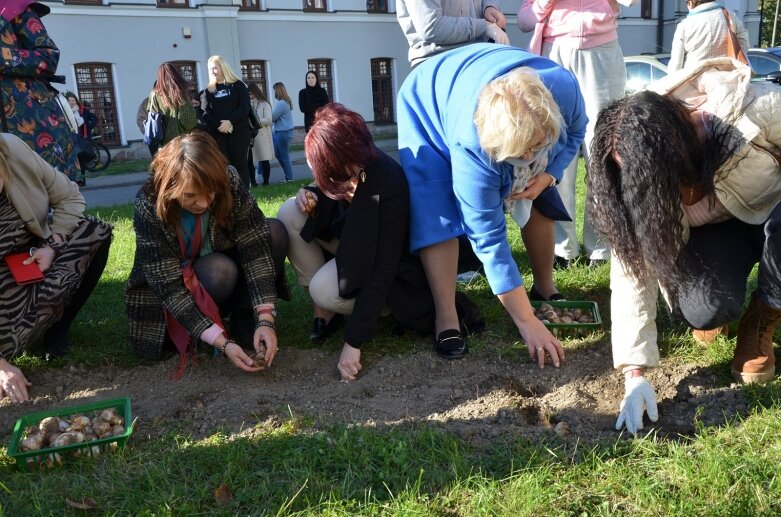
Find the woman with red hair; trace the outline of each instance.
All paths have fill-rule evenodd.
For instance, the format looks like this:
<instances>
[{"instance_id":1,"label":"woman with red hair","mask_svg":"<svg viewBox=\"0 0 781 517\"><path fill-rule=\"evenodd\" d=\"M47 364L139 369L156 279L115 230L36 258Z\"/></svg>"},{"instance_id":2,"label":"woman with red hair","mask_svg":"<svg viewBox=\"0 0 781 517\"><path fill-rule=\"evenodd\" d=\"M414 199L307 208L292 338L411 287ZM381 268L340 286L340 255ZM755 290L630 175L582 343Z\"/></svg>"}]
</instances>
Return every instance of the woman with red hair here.
<instances>
[{"instance_id":1,"label":"woman with red hair","mask_svg":"<svg viewBox=\"0 0 781 517\"><path fill-rule=\"evenodd\" d=\"M344 333L344 344L338 365L342 380L355 380L360 369L360 347L372 339L381 313L390 311L402 326L426 333L433 330L433 300L419 259L408 253L409 196L406 178L399 164L375 146L368 127L360 115L337 103L331 103L319 110L305 140L305 154L316 181L315 185L300 189L296 196L283 203L278 215L288 231L289 239L288 257L301 286L308 290L313 302L315 318L311 341L322 341L331 335L343 321L342 315L351 314ZM325 259L326 251L335 257L330 260Z\"/></svg>"}]
</instances>

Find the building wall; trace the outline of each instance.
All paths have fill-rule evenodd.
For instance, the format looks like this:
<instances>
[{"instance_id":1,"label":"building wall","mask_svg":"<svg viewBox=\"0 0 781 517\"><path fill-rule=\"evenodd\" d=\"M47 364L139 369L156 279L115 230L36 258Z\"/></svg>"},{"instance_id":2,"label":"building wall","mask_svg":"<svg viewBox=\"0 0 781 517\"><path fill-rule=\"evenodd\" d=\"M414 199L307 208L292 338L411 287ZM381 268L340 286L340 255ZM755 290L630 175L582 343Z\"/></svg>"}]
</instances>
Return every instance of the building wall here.
<instances>
[{"instance_id":1,"label":"building wall","mask_svg":"<svg viewBox=\"0 0 781 517\"><path fill-rule=\"evenodd\" d=\"M240 10L241 0L190 0L191 9L157 7L154 0L125 0L114 5L105 0L102 7L46 2L52 12L44 20L47 30L62 51L58 71L68 79L64 88L75 90L74 63L103 62L112 64L122 144L139 140L141 135L136 125L136 115L139 105L148 95L159 63L167 61L195 61L200 89L208 83L207 59L210 55L219 54L226 57L238 74L241 60L267 60L267 87L278 81L283 82L296 103L294 119L296 125L303 125L303 116L297 108L297 93L303 86L308 59L331 59L333 63L334 99L359 112L371 123L373 116L370 64L371 58L391 58L393 65L393 84L395 93L410 70L407 60L407 43L395 19L395 1L388 0L388 14L366 13L366 0L327 0L328 13L302 12L302 0L260 0L260 10ZM618 35L625 55L658 52L660 28L656 18L642 19L639 4L622 8ZM668 51L677 20L686 13L685 0L664 0L661 51ZM758 34L757 0L724 0L730 8L742 15L754 45ZM521 0L507 0L501 3L508 19L508 34L513 45L526 48L531 35L519 32L515 15ZM658 16L659 0L653 0L653 16Z\"/></svg>"}]
</instances>

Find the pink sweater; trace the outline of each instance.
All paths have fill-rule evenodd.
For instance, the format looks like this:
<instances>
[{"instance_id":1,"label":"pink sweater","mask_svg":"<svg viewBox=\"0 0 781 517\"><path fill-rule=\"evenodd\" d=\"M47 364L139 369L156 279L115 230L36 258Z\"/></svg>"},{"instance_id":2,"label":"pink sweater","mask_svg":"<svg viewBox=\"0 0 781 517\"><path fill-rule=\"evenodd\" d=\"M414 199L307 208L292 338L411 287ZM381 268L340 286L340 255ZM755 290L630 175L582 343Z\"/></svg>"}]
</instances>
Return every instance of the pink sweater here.
<instances>
[{"instance_id":1,"label":"pink sweater","mask_svg":"<svg viewBox=\"0 0 781 517\"><path fill-rule=\"evenodd\" d=\"M619 2L615 0L524 0L517 14L518 24L523 33L542 29L543 40L548 43L558 40L567 46L582 49L596 47L617 40L617 18L619 13ZM620 3L624 5L633 5L638 0L625 0ZM538 23L546 19L544 26Z\"/></svg>"}]
</instances>

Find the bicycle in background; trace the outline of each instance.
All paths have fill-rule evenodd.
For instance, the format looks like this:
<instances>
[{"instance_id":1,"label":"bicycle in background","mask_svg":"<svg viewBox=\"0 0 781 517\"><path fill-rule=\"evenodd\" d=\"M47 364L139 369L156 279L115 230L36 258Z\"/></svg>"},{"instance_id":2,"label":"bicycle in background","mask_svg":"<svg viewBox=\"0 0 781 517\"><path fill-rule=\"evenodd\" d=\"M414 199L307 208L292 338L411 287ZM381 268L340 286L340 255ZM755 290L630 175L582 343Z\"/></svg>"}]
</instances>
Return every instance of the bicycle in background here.
<instances>
[{"instance_id":1,"label":"bicycle in background","mask_svg":"<svg viewBox=\"0 0 781 517\"><path fill-rule=\"evenodd\" d=\"M87 138L82 138L81 143L84 148L83 153L87 159L84 164L84 168L88 171L93 172L98 172L107 168L111 161L111 155L108 148L101 142L97 140L101 138L98 134Z\"/></svg>"}]
</instances>

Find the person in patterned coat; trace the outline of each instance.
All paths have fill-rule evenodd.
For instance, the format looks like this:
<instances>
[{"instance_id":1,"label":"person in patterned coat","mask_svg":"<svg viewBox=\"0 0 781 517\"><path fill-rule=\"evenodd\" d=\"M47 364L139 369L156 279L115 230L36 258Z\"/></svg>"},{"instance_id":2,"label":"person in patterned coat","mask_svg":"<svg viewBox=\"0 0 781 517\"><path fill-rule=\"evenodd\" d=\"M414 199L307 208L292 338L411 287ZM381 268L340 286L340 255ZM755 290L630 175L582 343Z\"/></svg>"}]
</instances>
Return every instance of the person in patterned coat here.
<instances>
[{"instance_id":1,"label":"person in patterned coat","mask_svg":"<svg viewBox=\"0 0 781 517\"><path fill-rule=\"evenodd\" d=\"M0 261L0 395L0 400L8 397L13 404L29 399L28 389L30 385L21 370L9 362L26 351L41 335L48 355L63 356L68 350L68 332L71 324L96 286L106 264L113 230L108 224L83 215L85 203L77 185L56 171L20 139L10 134L0 134L0 256L5 257L19 253L29 254L28 263L35 263L44 275L43 281L19 285L14 279L4 259Z\"/></svg>"},{"instance_id":2,"label":"person in patterned coat","mask_svg":"<svg viewBox=\"0 0 781 517\"><path fill-rule=\"evenodd\" d=\"M49 7L29 0L4 0L0 9L0 120L2 131L14 134L20 138L54 168L66 174L69 179L76 179L79 170L74 138L56 99L57 93L48 82L56 72L60 51L49 36L40 18L49 13Z\"/></svg>"},{"instance_id":3,"label":"person in patterned coat","mask_svg":"<svg viewBox=\"0 0 781 517\"><path fill-rule=\"evenodd\" d=\"M265 218L234 168L230 166L214 140L204 131L195 131L176 138L160 149L151 164L151 175L139 192L135 202L134 223L136 246L134 264L127 284L126 299L131 345L138 354L159 359L176 348L184 359L193 352L196 344L203 341L225 354L237 368L252 372L260 370L244 350L253 347L257 353L262 350L261 342L265 343L264 361L270 366L277 351L275 303L278 297L289 299L284 260L287 250L287 232L280 221ZM230 315L230 330L220 319Z\"/></svg>"}]
</instances>

